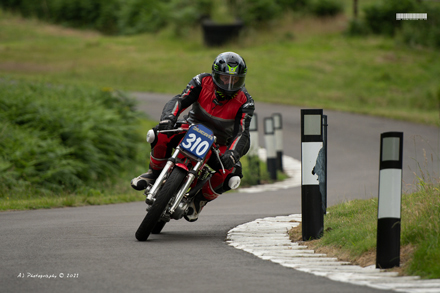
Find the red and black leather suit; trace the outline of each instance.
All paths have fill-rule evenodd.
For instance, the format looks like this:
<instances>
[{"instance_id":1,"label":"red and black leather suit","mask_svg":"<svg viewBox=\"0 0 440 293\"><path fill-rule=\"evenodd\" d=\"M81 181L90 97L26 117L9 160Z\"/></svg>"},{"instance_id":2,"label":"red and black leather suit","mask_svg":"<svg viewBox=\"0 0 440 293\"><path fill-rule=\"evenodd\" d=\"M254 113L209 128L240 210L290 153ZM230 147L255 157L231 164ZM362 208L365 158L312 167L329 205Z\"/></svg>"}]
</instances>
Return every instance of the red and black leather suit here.
<instances>
[{"instance_id":1,"label":"red and black leather suit","mask_svg":"<svg viewBox=\"0 0 440 293\"><path fill-rule=\"evenodd\" d=\"M224 100L217 98L215 85L211 74L203 73L194 77L188 84L185 90L180 94L171 99L164 107L161 117L161 121L166 120L176 121L177 117L187 108L192 105L192 108L186 118L189 123L201 123L212 130L217 138L217 142L220 146L220 155L224 154L228 149L232 151L239 157L245 155L249 149L250 145L249 125L255 109L254 102L252 98L243 86L232 98ZM182 136L158 133L152 145L152 149L150 157L150 168L156 171L163 169L167 160L171 155L172 148L176 147L182 138ZM210 167L217 171L202 189L204 197L208 200L213 200L220 194L230 189L227 183L230 177L237 174L241 177L241 168L239 164L227 170L224 175L221 171L221 165L212 160L207 163Z\"/></svg>"}]
</instances>

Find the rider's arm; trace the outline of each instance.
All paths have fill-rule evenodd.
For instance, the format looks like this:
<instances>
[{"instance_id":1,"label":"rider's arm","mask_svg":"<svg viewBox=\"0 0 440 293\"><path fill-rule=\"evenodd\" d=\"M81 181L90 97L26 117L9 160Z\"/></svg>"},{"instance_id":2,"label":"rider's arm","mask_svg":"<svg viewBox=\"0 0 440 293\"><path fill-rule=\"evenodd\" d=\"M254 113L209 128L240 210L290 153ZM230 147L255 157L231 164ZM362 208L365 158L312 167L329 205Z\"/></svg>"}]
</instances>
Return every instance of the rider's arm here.
<instances>
[{"instance_id":1,"label":"rider's arm","mask_svg":"<svg viewBox=\"0 0 440 293\"><path fill-rule=\"evenodd\" d=\"M206 73L203 73L196 76L188 83L186 87L181 94L174 97L164 106L161 117L161 121L164 120L171 120L175 122L181 113L198 99L200 93L202 89L202 79L211 75Z\"/></svg>"},{"instance_id":2,"label":"rider's arm","mask_svg":"<svg viewBox=\"0 0 440 293\"><path fill-rule=\"evenodd\" d=\"M236 116L234 130L235 135L230 145L228 145L228 150L232 150L237 156L241 157L247 153L250 147L250 137L249 130L250 124L255 108L254 101L245 88L242 89L245 94L247 98L247 102L241 107Z\"/></svg>"}]
</instances>

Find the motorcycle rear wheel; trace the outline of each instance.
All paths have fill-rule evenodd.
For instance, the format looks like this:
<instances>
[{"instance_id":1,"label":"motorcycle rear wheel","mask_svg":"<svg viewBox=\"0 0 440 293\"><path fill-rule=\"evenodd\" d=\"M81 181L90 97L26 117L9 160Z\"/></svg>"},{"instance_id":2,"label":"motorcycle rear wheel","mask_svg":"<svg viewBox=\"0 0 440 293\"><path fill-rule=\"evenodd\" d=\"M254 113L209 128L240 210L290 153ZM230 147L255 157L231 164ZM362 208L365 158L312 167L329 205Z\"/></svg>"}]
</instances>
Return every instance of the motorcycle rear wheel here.
<instances>
[{"instance_id":1,"label":"motorcycle rear wheel","mask_svg":"<svg viewBox=\"0 0 440 293\"><path fill-rule=\"evenodd\" d=\"M183 180L186 176L187 172L182 169L178 168L174 168L169 177L162 188L158 193L155 201L149 210L144 219L137 230L135 234L137 241L146 241L151 233L152 233L156 225L160 225L160 218L167 206L172 197L175 196Z\"/></svg>"}]
</instances>

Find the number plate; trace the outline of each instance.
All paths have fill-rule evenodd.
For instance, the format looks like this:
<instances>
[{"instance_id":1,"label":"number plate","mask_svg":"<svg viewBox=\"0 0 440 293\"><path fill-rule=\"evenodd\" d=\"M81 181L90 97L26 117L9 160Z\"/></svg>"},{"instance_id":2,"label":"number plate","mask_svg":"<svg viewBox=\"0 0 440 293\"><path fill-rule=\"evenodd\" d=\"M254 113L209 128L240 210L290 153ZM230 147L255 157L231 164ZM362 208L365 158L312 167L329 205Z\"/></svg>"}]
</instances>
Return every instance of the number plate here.
<instances>
[{"instance_id":1,"label":"number plate","mask_svg":"<svg viewBox=\"0 0 440 293\"><path fill-rule=\"evenodd\" d=\"M206 127L200 124L196 125L192 125L181 142L180 146L185 152L198 159L203 160L210 149L210 148L214 141L214 136L212 131Z\"/></svg>"}]
</instances>

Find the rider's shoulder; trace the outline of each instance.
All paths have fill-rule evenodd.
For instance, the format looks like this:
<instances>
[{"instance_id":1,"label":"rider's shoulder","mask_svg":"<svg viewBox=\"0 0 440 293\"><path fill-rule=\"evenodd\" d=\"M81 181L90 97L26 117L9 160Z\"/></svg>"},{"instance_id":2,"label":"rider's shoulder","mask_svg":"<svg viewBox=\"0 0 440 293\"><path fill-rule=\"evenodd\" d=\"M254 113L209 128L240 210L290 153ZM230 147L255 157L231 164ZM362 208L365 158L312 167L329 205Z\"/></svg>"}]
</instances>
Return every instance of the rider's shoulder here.
<instances>
[{"instance_id":1,"label":"rider's shoulder","mask_svg":"<svg viewBox=\"0 0 440 293\"><path fill-rule=\"evenodd\" d=\"M255 105L254 101L252 97L249 93L245 87L244 86L241 90L243 93L245 97L246 101L243 105L243 108L254 109L255 109Z\"/></svg>"},{"instance_id":2,"label":"rider's shoulder","mask_svg":"<svg viewBox=\"0 0 440 293\"><path fill-rule=\"evenodd\" d=\"M192 81L196 83L197 85L201 85L204 78L209 77L211 77L211 74L209 73L202 73L198 74L192 78Z\"/></svg>"},{"instance_id":3,"label":"rider's shoulder","mask_svg":"<svg viewBox=\"0 0 440 293\"><path fill-rule=\"evenodd\" d=\"M246 87L242 87L241 91L242 91L245 96L247 100L248 101L252 101L253 103L253 99L252 97L247 90Z\"/></svg>"}]
</instances>

